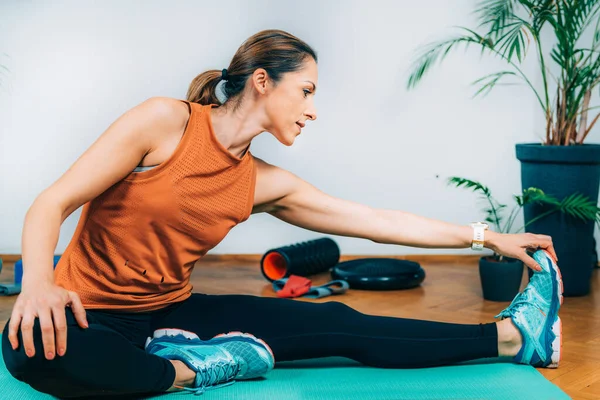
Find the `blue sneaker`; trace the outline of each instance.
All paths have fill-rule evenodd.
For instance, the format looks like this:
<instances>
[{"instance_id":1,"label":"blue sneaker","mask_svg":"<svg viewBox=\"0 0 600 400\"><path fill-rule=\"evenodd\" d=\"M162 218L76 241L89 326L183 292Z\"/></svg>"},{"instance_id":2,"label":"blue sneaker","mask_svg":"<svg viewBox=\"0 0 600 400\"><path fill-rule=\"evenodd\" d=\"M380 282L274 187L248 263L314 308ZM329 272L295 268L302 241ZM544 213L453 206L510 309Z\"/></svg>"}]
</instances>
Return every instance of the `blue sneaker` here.
<instances>
[{"instance_id":1,"label":"blue sneaker","mask_svg":"<svg viewBox=\"0 0 600 400\"><path fill-rule=\"evenodd\" d=\"M511 317L512 321L521 333L523 340L523 345L513 360L518 363L527 364L537 367L557 368L561 359L562 347L562 325L558 312L563 301L563 290L562 279L559 268L550 255L545 250L539 250L534 253L533 257L541 267L542 271L535 271L524 291L516 296L508 307L495 317L503 319Z\"/></svg>"},{"instance_id":2,"label":"blue sneaker","mask_svg":"<svg viewBox=\"0 0 600 400\"><path fill-rule=\"evenodd\" d=\"M203 393L207 390L226 386L234 383L237 375L241 367L236 361L230 353L219 347L206 345L200 340L192 340L187 338L182 335L176 335L152 339L148 338L145 348L147 352L170 360L178 360L183 362L196 373L192 388L175 386L184 390L193 392L198 395Z\"/></svg>"},{"instance_id":3,"label":"blue sneaker","mask_svg":"<svg viewBox=\"0 0 600 400\"><path fill-rule=\"evenodd\" d=\"M169 359L179 360L198 373L196 378L198 382L194 386L198 388L221 387L225 383L236 380L251 379L263 376L274 367L274 357L271 349L265 342L250 334L238 332L233 332L219 335L207 341L200 340L195 333L179 329L160 329L155 331L152 338L148 338L146 342L146 351ZM216 377L208 382L204 382L209 378L201 376L202 369L211 368L210 362L215 362L210 375Z\"/></svg>"}]
</instances>

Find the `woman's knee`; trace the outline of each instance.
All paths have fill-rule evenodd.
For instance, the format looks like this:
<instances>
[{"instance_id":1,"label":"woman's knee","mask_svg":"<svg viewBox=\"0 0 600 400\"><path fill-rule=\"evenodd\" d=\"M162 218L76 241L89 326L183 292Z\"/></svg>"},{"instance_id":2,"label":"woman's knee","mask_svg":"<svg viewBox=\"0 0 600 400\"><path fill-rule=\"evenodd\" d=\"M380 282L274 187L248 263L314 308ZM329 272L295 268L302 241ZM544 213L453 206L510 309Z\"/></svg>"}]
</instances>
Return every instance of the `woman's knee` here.
<instances>
[{"instance_id":1,"label":"woman's knee","mask_svg":"<svg viewBox=\"0 0 600 400\"><path fill-rule=\"evenodd\" d=\"M2 336L2 355L7 369L13 377L28 383L33 378L40 375L41 369L60 369L59 356L52 360L47 360L44 353L43 344L41 340L41 329L37 318L33 327L33 333L35 354L31 357L27 356L23 344L21 331L18 335L18 346L14 350L8 338L8 321Z\"/></svg>"},{"instance_id":2,"label":"woman's knee","mask_svg":"<svg viewBox=\"0 0 600 400\"><path fill-rule=\"evenodd\" d=\"M19 337L19 344L17 349L13 349L8 336L8 326L10 321L9 319L4 329L2 336L2 353L5 366L12 376L20 380L26 375L27 369L31 367L31 360L25 353Z\"/></svg>"},{"instance_id":3,"label":"woman's knee","mask_svg":"<svg viewBox=\"0 0 600 400\"><path fill-rule=\"evenodd\" d=\"M18 336L19 343L17 349L13 350L12 346L8 338L8 332L6 327L2 336L2 355L7 369L14 378L27 384L39 392L46 393L59 398L68 398L74 390L71 389L75 386L69 381L69 373L72 369L65 357L57 356L51 360L46 359L41 338L41 330L37 318L34 324L33 331L35 354L31 357L26 355L22 341L22 336L20 332Z\"/></svg>"}]
</instances>

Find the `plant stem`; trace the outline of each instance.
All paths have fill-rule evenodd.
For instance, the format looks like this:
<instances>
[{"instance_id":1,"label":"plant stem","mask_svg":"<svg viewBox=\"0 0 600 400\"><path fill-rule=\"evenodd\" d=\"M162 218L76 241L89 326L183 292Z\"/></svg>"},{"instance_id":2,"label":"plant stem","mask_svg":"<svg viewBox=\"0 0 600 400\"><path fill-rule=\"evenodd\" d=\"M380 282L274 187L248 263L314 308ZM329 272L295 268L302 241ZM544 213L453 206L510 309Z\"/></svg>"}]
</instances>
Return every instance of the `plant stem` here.
<instances>
[{"instance_id":1,"label":"plant stem","mask_svg":"<svg viewBox=\"0 0 600 400\"><path fill-rule=\"evenodd\" d=\"M513 224L518 214L518 210L521 208L519 206L515 206L511 212L507 221L507 223L505 227L504 233L510 233Z\"/></svg>"},{"instance_id":2,"label":"plant stem","mask_svg":"<svg viewBox=\"0 0 600 400\"><path fill-rule=\"evenodd\" d=\"M576 141L579 142L583 137L586 131L587 127L587 119L588 113L587 109L588 109L591 97L591 91L592 87L586 91L584 96L583 105L583 112L580 117L579 131L576 137Z\"/></svg>"},{"instance_id":3,"label":"plant stem","mask_svg":"<svg viewBox=\"0 0 600 400\"><path fill-rule=\"evenodd\" d=\"M541 41L538 35L533 35L537 45L539 56L540 62L543 81L544 90L545 98L545 107L543 107L547 118L547 111L550 106L547 79L545 62L543 54Z\"/></svg>"},{"instance_id":4,"label":"plant stem","mask_svg":"<svg viewBox=\"0 0 600 400\"><path fill-rule=\"evenodd\" d=\"M498 215L495 207L494 206L493 202L490 195L486 195L486 197L488 200L490 204L496 221L496 225L500 231L501 228Z\"/></svg>"},{"instance_id":5,"label":"plant stem","mask_svg":"<svg viewBox=\"0 0 600 400\"><path fill-rule=\"evenodd\" d=\"M543 110L547 110L547 107L545 107L539 94L535 89L532 84L522 71L511 61L507 59L504 60L506 60L520 73L523 78L527 83L534 93L538 100ZM501 53L495 52L499 55Z\"/></svg>"},{"instance_id":6,"label":"plant stem","mask_svg":"<svg viewBox=\"0 0 600 400\"><path fill-rule=\"evenodd\" d=\"M518 232L525 229L527 226L534 222L551 214L559 210L558 209L557 207L556 209L548 211L539 215L531 220L522 227Z\"/></svg>"}]
</instances>

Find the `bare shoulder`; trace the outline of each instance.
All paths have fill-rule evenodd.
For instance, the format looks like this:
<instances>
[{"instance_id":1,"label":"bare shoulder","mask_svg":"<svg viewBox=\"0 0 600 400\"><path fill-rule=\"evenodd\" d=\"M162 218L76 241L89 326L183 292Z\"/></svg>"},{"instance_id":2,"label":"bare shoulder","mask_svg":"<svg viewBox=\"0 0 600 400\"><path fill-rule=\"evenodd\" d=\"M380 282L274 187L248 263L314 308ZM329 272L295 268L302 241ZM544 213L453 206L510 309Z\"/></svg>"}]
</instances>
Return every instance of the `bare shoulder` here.
<instances>
[{"instance_id":1,"label":"bare shoulder","mask_svg":"<svg viewBox=\"0 0 600 400\"><path fill-rule=\"evenodd\" d=\"M157 113L158 117L177 119L181 120L182 119L186 120L189 115L189 106L183 101L178 99L166 97L151 97L144 102L153 112Z\"/></svg>"},{"instance_id":2,"label":"bare shoulder","mask_svg":"<svg viewBox=\"0 0 600 400\"><path fill-rule=\"evenodd\" d=\"M158 163L167 157L170 150L178 141L189 118L188 105L180 100L162 97L152 97L128 110L113 122L62 176L40 195L60 205L66 216L86 202L94 198L125 177L143 160L150 159L149 163Z\"/></svg>"},{"instance_id":3,"label":"bare shoulder","mask_svg":"<svg viewBox=\"0 0 600 400\"><path fill-rule=\"evenodd\" d=\"M276 211L281 200L294 191L297 186L303 182L298 176L284 169L266 162L260 158L254 157L257 165L257 173L255 189L253 213L266 212L271 212Z\"/></svg>"},{"instance_id":4,"label":"bare shoulder","mask_svg":"<svg viewBox=\"0 0 600 400\"><path fill-rule=\"evenodd\" d=\"M143 133L150 146L140 163L145 166L157 165L168 159L175 149L184 133L186 127L189 120L190 112L188 105L184 102L177 99L165 97L154 97L145 101L131 111L138 109L139 113L135 118L144 124Z\"/></svg>"},{"instance_id":5,"label":"bare shoulder","mask_svg":"<svg viewBox=\"0 0 600 400\"><path fill-rule=\"evenodd\" d=\"M134 113L139 112L139 116L145 120L147 125L153 127L152 132L171 132L174 130L180 130L187 122L189 118L190 112L188 105L184 102L175 98L161 97L153 97L146 100L136 107L128 111Z\"/></svg>"}]
</instances>

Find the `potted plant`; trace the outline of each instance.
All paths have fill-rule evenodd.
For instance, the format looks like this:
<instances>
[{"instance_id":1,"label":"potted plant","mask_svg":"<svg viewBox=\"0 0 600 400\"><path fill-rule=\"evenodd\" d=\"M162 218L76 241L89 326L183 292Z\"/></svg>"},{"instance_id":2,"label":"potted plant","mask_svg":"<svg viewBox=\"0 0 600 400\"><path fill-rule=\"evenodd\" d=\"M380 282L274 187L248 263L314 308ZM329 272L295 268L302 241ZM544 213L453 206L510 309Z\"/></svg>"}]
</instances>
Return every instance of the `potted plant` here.
<instances>
[{"instance_id":1,"label":"potted plant","mask_svg":"<svg viewBox=\"0 0 600 400\"><path fill-rule=\"evenodd\" d=\"M491 193L490 189L479 182L460 177L448 177L448 184L458 188L462 187L473 190L473 192L480 194L486 205L484 210L486 214L485 221L490 224L493 231L501 233L518 233L531 224L555 214L563 214L584 221L600 221L600 210L593 201L580 194L573 194L560 201L553 196L545 193L538 188L530 187L524 190L520 196L514 195L515 204L507 215L508 206L499 202ZM495 301L511 301L519 291L523 273L523 263L519 260L507 258L494 252L492 256L484 256L480 258L479 269L484 299ZM516 230L514 228L515 221L521 209L529 205L538 205L546 207L546 211Z\"/></svg>"},{"instance_id":2,"label":"potted plant","mask_svg":"<svg viewBox=\"0 0 600 400\"><path fill-rule=\"evenodd\" d=\"M462 44L480 48L483 53L498 57L506 62L508 70L493 73L475 81L480 87L476 94L486 94L501 82L518 81L529 87L545 118L544 139L539 143L516 143L516 156L521 162L522 188L536 187L558 199L565 199L577 192L597 204L600 179L600 145L583 143L600 116L595 110L600 107L592 105L592 92L600 82L600 0L483 0L476 11L480 24L481 34L472 29L461 27L461 34L426 46L415 62L408 80L408 88L414 88L432 66L443 59L454 48ZM557 254L561 262L565 297L589 294L592 268L597 264L593 221L583 221L560 212L541 219L537 218L549 210L549 204L531 204L524 208L524 217L528 231L552 236ZM537 87L532 83L536 77L528 77L520 67L527 55L532 52L538 64L542 82ZM546 41L542 40L542 30L550 32L553 43L549 52Z\"/></svg>"}]
</instances>

